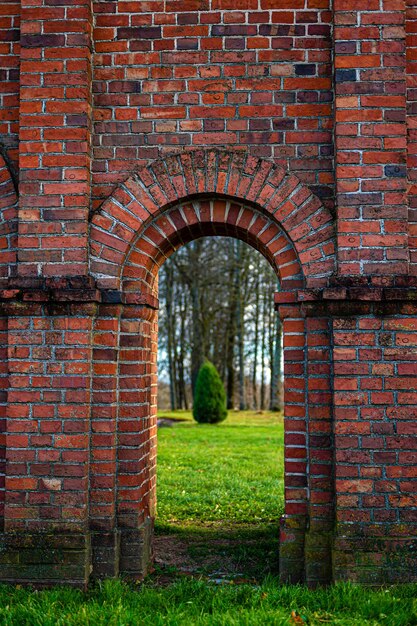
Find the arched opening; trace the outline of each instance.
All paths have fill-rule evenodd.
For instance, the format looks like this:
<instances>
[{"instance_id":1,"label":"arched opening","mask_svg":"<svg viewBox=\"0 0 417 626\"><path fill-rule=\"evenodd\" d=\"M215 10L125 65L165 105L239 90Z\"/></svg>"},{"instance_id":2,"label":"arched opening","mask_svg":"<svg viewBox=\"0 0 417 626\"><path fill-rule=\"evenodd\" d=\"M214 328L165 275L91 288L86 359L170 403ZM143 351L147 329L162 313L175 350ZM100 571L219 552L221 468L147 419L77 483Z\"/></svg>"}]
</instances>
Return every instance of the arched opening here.
<instances>
[{"instance_id":1,"label":"arched opening","mask_svg":"<svg viewBox=\"0 0 417 626\"><path fill-rule=\"evenodd\" d=\"M281 323L273 305L274 294L278 287L276 272L259 252L239 239L212 236L197 239L183 246L165 261L159 272L158 388L157 507L154 548L155 563L161 573L205 574L217 579L260 578L278 572L279 520L284 511L284 490L283 485L284 447L281 388ZM196 424L191 411L195 398L193 384L205 358L216 367L223 386L229 411L226 420L218 424Z\"/></svg>"},{"instance_id":2,"label":"arched opening","mask_svg":"<svg viewBox=\"0 0 417 626\"><path fill-rule=\"evenodd\" d=\"M148 224L137 238L125 260L123 273L121 277L122 291L127 299L146 298L151 303L158 300L158 274L166 259L189 242L197 240L204 236L224 235L246 242L266 258L281 284L302 286L304 281L299 261L293 247L286 234L271 220L252 207L220 198L205 198L179 204L169 209ZM137 524L141 515L141 523L152 525L156 514L157 398L157 311L149 306L133 313L131 308L125 308L121 321L120 353L119 357L118 426L124 433L118 437L119 466L118 489L120 518L123 524ZM291 510L295 500L299 510L297 516L306 506L306 485L299 484L287 506ZM304 435L304 443L299 442L292 448L297 456L297 474L303 474L305 483L306 467L301 468L302 463L306 464L306 444ZM137 433L138 424L132 417L137 409L143 412L143 431ZM142 358L136 370L132 360ZM304 344L304 327L300 335ZM140 367L145 367L144 372L139 376ZM143 315L145 310L146 320L136 316Z\"/></svg>"},{"instance_id":3,"label":"arched opening","mask_svg":"<svg viewBox=\"0 0 417 626\"><path fill-rule=\"evenodd\" d=\"M324 538L332 523L332 474L329 368L329 332L327 318L310 317L297 293L305 287L325 286L334 266L333 220L319 201L297 178L270 164L241 154L211 151L190 153L168 158L133 176L116 190L93 219L91 231L91 268L103 297L95 323L94 380L93 427L102 428L102 415L106 415L109 444L105 452L100 449L102 438L98 435L92 438L92 458L100 477L109 458L117 460L104 479L93 479L90 497L90 526L93 532L93 548L101 554L99 545L94 547L94 533L98 544L108 529L115 554L120 550L119 570L129 575L142 576L151 559L155 496L157 418L157 341L158 273L165 260L185 244L205 236L219 235L243 240L264 255L278 276L282 290L276 299L283 325L285 377L285 515L281 521L280 574L283 580L325 580L329 578L329 545ZM313 554L309 571L306 550ZM100 572L100 558L94 558Z\"/></svg>"}]
</instances>

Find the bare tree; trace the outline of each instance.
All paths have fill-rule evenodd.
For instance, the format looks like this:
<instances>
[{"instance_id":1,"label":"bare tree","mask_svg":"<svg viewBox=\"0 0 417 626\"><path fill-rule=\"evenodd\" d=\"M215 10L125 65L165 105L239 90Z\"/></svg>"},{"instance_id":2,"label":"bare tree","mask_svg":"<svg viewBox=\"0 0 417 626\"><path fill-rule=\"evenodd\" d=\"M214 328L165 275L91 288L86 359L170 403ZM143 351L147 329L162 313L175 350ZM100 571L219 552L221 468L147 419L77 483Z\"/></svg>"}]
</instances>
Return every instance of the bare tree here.
<instances>
[{"instance_id":1,"label":"bare tree","mask_svg":"<svg viewBox=\"0 0 417 626\"><path fill-rule=\"evenodd\" d=\"M198 239L179 250L166 261L161 271L160 300L160 370L168 375L170 391L170 403L172 408L187 408L195 379L202 362L206 357L214 362L225 385L227 396L228 407L246 408L248 404L254 408L266 407L268 397L270 409L275 408L280 403L275 401L280 387L280 346L278 321L273 310L272 295L276 287L276 275L267 261L256 251L241 241L220 237Z\"/></svg>"}]
</instances>

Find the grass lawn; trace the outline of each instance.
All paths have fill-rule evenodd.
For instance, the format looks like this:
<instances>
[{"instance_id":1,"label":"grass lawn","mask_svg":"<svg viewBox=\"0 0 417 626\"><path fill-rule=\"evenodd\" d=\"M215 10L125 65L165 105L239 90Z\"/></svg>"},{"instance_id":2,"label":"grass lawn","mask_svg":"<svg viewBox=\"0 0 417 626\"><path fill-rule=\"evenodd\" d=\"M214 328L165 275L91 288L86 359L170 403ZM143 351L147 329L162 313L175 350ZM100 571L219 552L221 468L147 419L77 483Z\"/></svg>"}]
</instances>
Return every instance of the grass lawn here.
<instances>
[{"instance_id":1,"label":"grass lawn","mask_svg":"<svg viewBox=\"0 0 417 626\"><path fill-rule=\"evenodd\" d=\"M275 580L265 580L260 586L246 585L228 585L220 586L191 578L178 580L164 587L157 586L149 581L136 589L117 581L107 581L85 594L76 590L56 588L52 590L36 592L0 586L0 624L10 626L189 626L269 626L307 624L314 626L334 625L353 626L413 626L417 624L416 588L412 586L381 591L369 590L346 584L340 584L329 589L310 591L300 586L280 587Z\"/></svg>"},{"instance_id":2,"label":"grass lawn","mask_svg":"<svg viewBox=\"0 0 417 626\"><path fill-rule=\"evenodd\" d=\"M231 413L227 421L217 426L195 425L188 414L163 413L164 417L182 418L173 427L159 428L158 479L158 515L156 527L157 564L154 572L143 584L131 585L118 581L106 581L93 587L86 593L77 590L57 588L38 592L16 587L0 586L0 625L71 626L252 626L309 624L313 626L328 624L348 626L417 626L417 584L378 590L340 583L328 589L308 590L301 586L280 586L276 577L278 520L283 508L282 466L283 430L281 416Z\"/></svg>"},{"instance_id":3,"label":"grass lawn","mask_svg":"<svg viewBox=\"0 0 417 626\"><path fill-rule=\"evenodd\" d=\"M157 563L163 562L196 573L248 578L259 580L268 574L276 573L278 562L278 523L283 511L283 424L281 415L230 412L226 421L216 425L196 424L190 413L178 412L174 414L164 412L163 417L184 419L170 428L160 428L158 435L158 512L156 524L156 549Z\"/></svg>"}]
</instances>

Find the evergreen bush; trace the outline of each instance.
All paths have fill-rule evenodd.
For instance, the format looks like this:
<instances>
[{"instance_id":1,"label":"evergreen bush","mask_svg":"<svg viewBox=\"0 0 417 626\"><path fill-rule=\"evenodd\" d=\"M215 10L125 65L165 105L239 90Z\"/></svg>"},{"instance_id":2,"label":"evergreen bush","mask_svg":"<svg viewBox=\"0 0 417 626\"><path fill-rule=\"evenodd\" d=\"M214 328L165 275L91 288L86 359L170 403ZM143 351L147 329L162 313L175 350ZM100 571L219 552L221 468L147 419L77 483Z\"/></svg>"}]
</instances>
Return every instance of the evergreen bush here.
<instances>
[{"instance_id":1,"label":"evergreen bush","mask_svg":"<svg viewBox=\"0 0 417 626\"><path fill-rule=\"evenodd\" d=\"M227 416L226 397L224 387L216 368L211 362L205 361L199 370L196 382L193 407L193 417L199 423L217 423L225 420Z\"/></svg>"}]
</instances>

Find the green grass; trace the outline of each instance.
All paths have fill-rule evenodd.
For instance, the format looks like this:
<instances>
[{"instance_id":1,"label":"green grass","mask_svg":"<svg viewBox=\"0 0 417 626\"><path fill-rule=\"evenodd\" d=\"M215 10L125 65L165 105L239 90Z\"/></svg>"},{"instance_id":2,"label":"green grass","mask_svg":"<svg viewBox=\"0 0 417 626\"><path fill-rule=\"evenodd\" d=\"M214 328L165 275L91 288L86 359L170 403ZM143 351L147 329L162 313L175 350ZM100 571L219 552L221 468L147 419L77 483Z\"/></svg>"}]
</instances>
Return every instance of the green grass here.
<instances>
[{"instance_id":1,"label":"green grass","mask_svg":"<svg viewBox=\"0 0 417 626\"><path fill-rule=\"evenodd\" d=\"M198 626L252 626L308 624L313 625L374 626L415 626L417 622L416 586L409 585L388 590L368 590L348 584L340 584L331 588L311 591L299 586L278 586L276 579L265 580L261 586L241 585L218 586L194 579L183 579L164 587L156 587L150 582L134 588L117 581L107 581L86 593L69 589L58 589L36 592L0 586L0 625L15 626Z\"/></svg>"},{"instance_id":2,"label":"green grass","mask_svg":"<svg viewBox=\"0 0 417 626\"><path fill-rule=\"evenodd\" d=\"M237 413L231 411L226 421L216 425L197 424L186 411L162 414L168 417L179 417L183 420L171 428L160 428L158 434L158 468L157 481L158 507L157 526L211 523L224 521L228 524L277 523L283 511L283 425L281 414L260 415L253 412Z\"/></svg>"},{"instance_id":3,"label":"green grass","mask_svg":"<svg viewBox=\"0 0 417 626\"><path fill-rule=\"evenodd\" d=\"M308 624L312 626L327 625L354 626L417 626L417 584L381 589L368 589L350 584L339 584L327 589L309 590L301 586L281 586L274 576L278 546L277 535L278 519L282 511L282 470L283 438L281 416L231 413L227 421L217 426L195 425L188 414L181 413L182 422L159 430L159 444L157 541L170 541L182 550L176 566L159 565L144 583L135 585L120 581L108 581L95 585L86 593L74 589L58 588L36 592L18 587L0 586L0 626L255 626ZM193 566L186 576L181 569L181 560ZM221 568L228 576L217 575ZM248 579L250 583L242 583L242 578Z\"/></svg>"},{"instance_id":4,"label":"green grass","mask_svg":"<svg viewBox=\"0 0 417 626\"><path fill-rule=\"evenodd\" d=\"M175 412L162 415L183 420L168 428L160 428L158 434L158 511L156 525L156 535L175 534L177 539L172 548L185 550L188 555L188 568L195 572L208 574L219 571L230 576L259 579L268 574L276 573L278 561L278 523L283 511L283 424L281 414L259 414L252 412L230 412L226 421L216 425L197 424L188 412Z\"/></svg>"}]
</instances>

